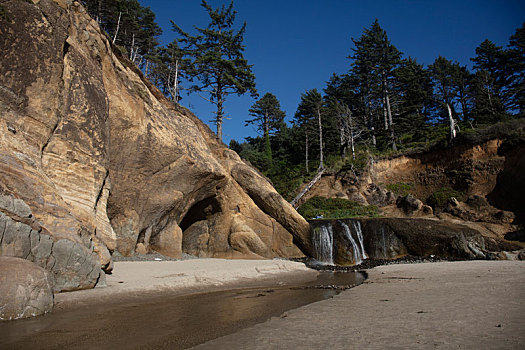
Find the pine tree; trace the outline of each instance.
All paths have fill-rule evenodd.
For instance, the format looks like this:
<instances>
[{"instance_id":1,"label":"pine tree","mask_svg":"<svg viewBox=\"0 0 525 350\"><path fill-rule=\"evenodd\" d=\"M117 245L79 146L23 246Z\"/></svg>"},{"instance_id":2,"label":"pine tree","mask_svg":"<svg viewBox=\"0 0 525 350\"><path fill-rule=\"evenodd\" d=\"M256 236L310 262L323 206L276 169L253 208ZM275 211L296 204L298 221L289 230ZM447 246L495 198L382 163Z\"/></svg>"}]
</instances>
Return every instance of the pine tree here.
<instances>
[{"instance_id":1,"label":"pine tree","mask_svg":"<svg viewBox=\"0 0 525 350\"><path fill-rule=\"evenodd\" d=\"M521 28L517 29L514 35L511 36L509 42L507 67L507 71L509 79L508 92L508 105L509 109L517 112L521 117L525 117L525 22Z\"/></svg>"},{"instance_id":2,"label":"pine tree","mask_svg":"<svg viewBox=\"0 0 525 350\"><path fill-rule=\"evenodd\" d=\"M475 113L479 121L492 123L501 120L506 111L505 91L508 84L508 72L506 68L506 63L507 59L506 54L502 48L488 40L484 40L476 50L476 57L472 59L476 72L474 77L473 88L475 100Z\"/></svg>"},{"instance_id":3,"label":"pine tree","mask_svg":"<svg viewBox=\"0 0 525 350\"><path fill-rule=\"evenodd\" d=\"M432 107L432 83L429 72L426 71L423 66L418 64L414 58L409 58L402 61L401 65L395 70L395 78L398 84L396 93L399 97L398 113L396 124L398 129L409 136L404 138L413 141L422 141L425 137L426 122L429 118Z\"/></svg>"},{"instance_id":4,"label":"pine tree","mask_svg":"<svg viewBox=\"0 0 525 350\"><path fill-rule=\"evenodd\" d=\"M270 134L278 130L282 125L286 113L280 109L280 104L276 96L270 93L266 93L263 97L256 102L249 110L250 115L255 118L246 121L246 126L250 124L257 124L258 130L263 132L264 140L264 152L267 158L271 160L272 156L272 153L270 141Z\"/></svg>"},{"instance_id":5,"label":"pine tree","mask_svg":"<svg viewBox=\"0 0 525 350\"><path fill-rule=\"evenodd\" d=\"M301 101L295 114L295 118L300 121L301 121L301 124L311 126L316 120L318 129L317 135L319 142L319 170L324 168L323 139L322 115L323 109L323 98L317 89L307 90L307 91L301 95ZM308 133L306 133L306 139L307 159L308 157Z\"/></svg>"},{"instance_id":6,"label":"pine tree","mask_svg":"<svg viewBox=\"0 0 525 350\"><path fill-rule=\"evenodd\" d=\"M450 134L449 142L453 142L456 136L457 129L456 110L455 106L458 99L458 91L456 83L457 79L457 75L460 70L460 65L456 62L452 62L441 56L439 56L429 68L434 82L436 101L438 101L441 107L442 114L446 115L448 119Z\"/></svg>"},{"instance_id":7,"label":"pine tree","mask_svg":"<svg viewBox=\"0 0 525 350\"><path fill-rule=\"evenodd\" d=\"M217 139L222 141L222 128L224 116L224 103L229 94L241 95L250 92L252 96L256 98L255 77L252 72L252 67L243 56L244 47L242 43L246 27L246 21L237 32L234 27L236 13L233 9L233 0L229 5L214 9L204 0L202 0L201 6L205 9L210 18L210 22L206 28L195 28L199 34L192 36L185 32L171 20L173 28L182 38L181 42L187 44L183 49L184 54L192 60L186 69L187 78L191 81L198 80L197 84L191 86L190 90L196 92L204 92L209 95L209 101L217 107L216 115L213 121L217 127Z\"/></svg>"},{"instance_id":8,"label":"pine tree","mask_svg":"<svg viewBox=\"0 0 525 350\"><path fill-rule=\"evenodd\" d=\"M377 18L369 29L365 29L362 36L357 40L352 39L355 45L354 55L349 57L353 60L352 73L360 78L363 82L361 88L363 99L370 123L373 124L373 106L381 106L383 114L384 124L384 129L389 131L390 135L390 143L393 149L396 150L396 144L393 118L392 93L394 89L394 72L396 68L400 63L402 53L389 41L386 31L380 27ZM370 129L374 131L375 127L371 125ZM375 135L373 135L373 142L375 145Z\"/></svg>"}]
</instances>

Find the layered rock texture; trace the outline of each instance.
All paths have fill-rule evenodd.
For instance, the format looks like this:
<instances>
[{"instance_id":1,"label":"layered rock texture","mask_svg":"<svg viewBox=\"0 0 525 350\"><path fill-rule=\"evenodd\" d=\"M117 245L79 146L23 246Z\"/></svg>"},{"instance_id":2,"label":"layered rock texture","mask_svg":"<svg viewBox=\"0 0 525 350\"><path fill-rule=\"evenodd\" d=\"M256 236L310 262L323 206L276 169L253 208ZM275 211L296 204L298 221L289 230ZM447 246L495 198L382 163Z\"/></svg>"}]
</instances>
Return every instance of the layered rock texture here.
<instances>
[{"instance_id":1,"label":"layered rock texture","mask_svg":"<svg viewBox=\"0 0 525 350\"><path fill-rule=\"evenodd\" d=\"M4 14L0 20L0 191L4 197L26 205L29 211L26 218L7 208L1 219L5 226L1 254L31 259L55 274L56 290L72 290L92 287L99 277L100 268L110 272L112 254L128 255L153 251L178 258L184 252L203 257L248 257L252 258L295 257L310 252L309 225L273 188L269 182L216 139L210 129L187 110L171 103L129 62L116 50L78 2L42 0L1 2ZM77 263L85 270L79 271L66 267ZM79 276L85 276L82 283L77 283ZM36 249L39 244L47 248Z\"/></svg>"}]
</instances>

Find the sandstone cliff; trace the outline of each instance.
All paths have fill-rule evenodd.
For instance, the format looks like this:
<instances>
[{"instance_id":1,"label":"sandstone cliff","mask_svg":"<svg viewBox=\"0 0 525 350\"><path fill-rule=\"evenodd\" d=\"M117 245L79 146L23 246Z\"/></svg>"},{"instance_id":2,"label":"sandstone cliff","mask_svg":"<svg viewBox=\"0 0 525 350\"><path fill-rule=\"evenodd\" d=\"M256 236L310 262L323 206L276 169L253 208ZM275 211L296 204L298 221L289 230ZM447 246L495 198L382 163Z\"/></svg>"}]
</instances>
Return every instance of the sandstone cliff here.
<instances>
[{"instance_id":1,"label":"sandstone cliff","mask_svg":"<svg viewBox=\"0 0 525 350\"><path fill-rule=\"evenodd\" d=\"M0 191L5 201L29 206L25 223L12 206L4 205L2 225L27 225L29 240L9 233L14 239L0 241L0 254L27 258L54 272L58 290L89 288L95 284L101 268L107 271L112 269L111 254L128 255L152 250L174 257L180 257L182 252L204 257L253 258L294 257L310 253L309 225L273 188L269 182L216 139L210 129L187 110L171 103L130 63L115 50L95 22L78 2L62 0L2 1L3 15L0 21ZM68 276L54 266L78 266L75 276ZM44 241L49 243L44 253L39 253L37 245ZM84 276L71 285L71 279ZM53 255L54 250L65 252Z\"/></svg>"}]
</instances>

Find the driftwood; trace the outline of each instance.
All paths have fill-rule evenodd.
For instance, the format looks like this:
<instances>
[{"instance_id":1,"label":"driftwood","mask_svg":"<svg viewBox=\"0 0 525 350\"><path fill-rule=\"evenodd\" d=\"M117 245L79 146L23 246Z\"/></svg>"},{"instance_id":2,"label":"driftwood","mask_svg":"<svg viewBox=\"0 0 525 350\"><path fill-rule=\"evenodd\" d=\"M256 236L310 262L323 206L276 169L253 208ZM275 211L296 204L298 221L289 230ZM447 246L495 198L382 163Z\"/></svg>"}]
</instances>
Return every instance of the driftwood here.
<instances>
[{"instance_id":1,"label":"driftwood","mask_svg":"<svg viewBox=\"0 0 525 350\"><path fill-rule=\"evenodd\" d=\"M325 169L321 168L316 175L304 189L289 203L296 209L297 209L297 205L299 201L316 183L320 180Z\"/></svg>"}]
</instances>

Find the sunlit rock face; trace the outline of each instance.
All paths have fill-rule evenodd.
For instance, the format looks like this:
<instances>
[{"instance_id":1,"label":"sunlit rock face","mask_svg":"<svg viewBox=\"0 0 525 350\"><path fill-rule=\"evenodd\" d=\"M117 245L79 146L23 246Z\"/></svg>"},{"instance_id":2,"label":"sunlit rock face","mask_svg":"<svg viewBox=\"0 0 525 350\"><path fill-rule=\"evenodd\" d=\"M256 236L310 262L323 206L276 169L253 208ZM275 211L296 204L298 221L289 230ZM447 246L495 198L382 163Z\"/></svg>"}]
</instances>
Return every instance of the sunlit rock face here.
<instances>
[{"instance_id":1,"label":"sunlit rock face","mask_svg":"<svg viewBox=\"0 0 525 350\"><path fill-rule=\"evenodd\" d=\"M38 1L8 1L2 3L6 16L0 20L0 180L2 193L27 203L35 220L54 243L65 239L96 255L100 269L112 270L111 254L130 255L154 250L173 257L180 257L183 252L206 257L244 257L261 258L301 256L310 252L309 225L273 188L268 181L217 140L209 128L187 110L171 103L128 61L116 50L78 2L42 0Z\"/></svg>"}]
</instances>

